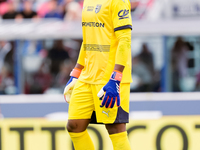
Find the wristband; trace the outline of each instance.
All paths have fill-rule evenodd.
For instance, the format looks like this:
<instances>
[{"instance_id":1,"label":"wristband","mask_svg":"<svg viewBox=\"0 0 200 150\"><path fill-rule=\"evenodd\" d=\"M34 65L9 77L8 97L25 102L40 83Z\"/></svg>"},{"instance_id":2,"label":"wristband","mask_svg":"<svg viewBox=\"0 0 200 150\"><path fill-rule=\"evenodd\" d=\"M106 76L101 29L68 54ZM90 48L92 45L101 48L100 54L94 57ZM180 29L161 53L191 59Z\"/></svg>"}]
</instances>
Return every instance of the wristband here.
<instances>
[{"instance_id":1,"label":"wristband","mask_svg":"<svg viewBox=\"0 0 200 150\"><path fill-rule=\"evenodd\" d=\"M79 78L80 74L81 74L81 70L77 68L75 68L71 71L70 76L72 76L78 78Z\"/></svg>"},{"instance_id":2,"label":"wristband","mask_svg":"<svg viewBox=\"0 0 200 150\"><path fill-rule=\"evenodd\" d=\"M122 73L118 71L115 70L112 72L111 79L116 80L121 82L122 78Z\"/></svg>"}]
</instances>

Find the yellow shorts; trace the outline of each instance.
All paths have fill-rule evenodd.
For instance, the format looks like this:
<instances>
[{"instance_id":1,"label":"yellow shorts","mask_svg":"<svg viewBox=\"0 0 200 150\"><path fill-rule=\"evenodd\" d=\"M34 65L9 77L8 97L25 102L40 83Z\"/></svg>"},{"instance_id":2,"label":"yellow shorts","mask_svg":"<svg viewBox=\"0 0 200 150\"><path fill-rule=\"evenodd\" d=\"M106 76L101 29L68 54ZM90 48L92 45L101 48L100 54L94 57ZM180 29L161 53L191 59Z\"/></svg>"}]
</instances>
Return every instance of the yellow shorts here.
<instances>
[{"instance_id":1,"label":"yellow shorts","mask_svg":"<svg viewBox=\"0 0 200 150\"><path fill-rule=\"evenodd\" d=\"M97 96L97 95L100 90L104 85L90 84L82 82L78 80L73 90L70 101L68 113L68 119L91 119L91 123L102 123L106 124L119 123L128 123L129 119L129 106L130 88L130 84L128 83L121 83L120 86L120 94L121 106L117 108L116 103L113 108L110 108L100 107L101 101Z\"/></svg>"}]
</instances>

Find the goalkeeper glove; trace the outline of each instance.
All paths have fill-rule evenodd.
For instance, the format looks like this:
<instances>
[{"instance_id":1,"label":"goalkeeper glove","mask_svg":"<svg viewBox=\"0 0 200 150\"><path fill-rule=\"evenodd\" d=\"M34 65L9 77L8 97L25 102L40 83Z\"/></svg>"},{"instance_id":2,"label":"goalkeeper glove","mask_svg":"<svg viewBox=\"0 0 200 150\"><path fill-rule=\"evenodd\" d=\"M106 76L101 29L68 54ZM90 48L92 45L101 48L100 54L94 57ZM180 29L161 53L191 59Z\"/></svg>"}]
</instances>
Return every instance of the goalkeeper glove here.
<instances>
[{"instance_id":1,"label":"goalkeeper glove","mask_svg":"<svg viewBox=\"0 0 200 150\"><path fill-rule=\"evenodd\" d=\"M104 107L108 108L113 108L116 100L117 107L121 106L120 105L120 84L122 77L122 73L118 71L113 71L113 72L110 79L106 85L100 90L97 96L101 98L99 99L103 99L102 100L100 107L106 106ZM105 95L104 97L104 92L106 92Z\"/></svg>"},{"instance_id":2,"label":"goalkeeper glove","mask_svg":"<svg viewBox=\"0 0 200 150\"><path fill-rule=\"evenodd\" d=\"M68 103L70 102L71 94L74 87L80 75L81 71L80 69L76 68L75 68L71 71L70 76L71 76L65 87L64 91L63 95L64 94L65 101Z\"/></svg>"}]
</instances>

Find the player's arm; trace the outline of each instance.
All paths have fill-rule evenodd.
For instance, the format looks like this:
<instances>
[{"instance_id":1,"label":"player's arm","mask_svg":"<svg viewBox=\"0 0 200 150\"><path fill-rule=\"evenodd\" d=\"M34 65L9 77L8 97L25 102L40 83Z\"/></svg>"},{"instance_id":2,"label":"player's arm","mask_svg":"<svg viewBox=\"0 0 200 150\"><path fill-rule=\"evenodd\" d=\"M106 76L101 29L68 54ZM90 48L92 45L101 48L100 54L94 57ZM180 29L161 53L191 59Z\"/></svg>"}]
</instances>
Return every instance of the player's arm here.
<instances>
[{"instance_id":1,"label":"player's arm","mask_svg":"<svg viewBox=\"0 0 200 150\"><path fill-rule=\"evenodd\" d=\"M86 53L84 49L84 44L82 43L79 55L76 66L74 67L77 67L82 70L84 68L85 64L85 59Z\"/></svg>"},{"instance_id":2,"label":"player's arm","mask_svg":"<svg viewBox=\"0 0 200 150\"><path fill-rule=\"evenodd\" d=\"M116 101L116 103L119 108L120 104L120 95L119 97L120 89L120 83L121 81L124 68L128 60L128 55L131 53L129 52L131 49L131 29L124 29L115 32L117 38L119 42L118 45L115 58L115 66L110 79L108 83L102 88L98 94L99 97L102 97L102 100L101 107L105 106L107 108L113 108ZM105 95L104 97L104 92L106 92Z\"/></svg>"},{"instance_id":3,"label":"player's arm","mask_svg":"<svg viewBox=\"0 0 200 150\"><path fill-rule=\"evenodd\" d=\"M71 71L70 76L71 76L65 87L64 91L63 95L64 94L65 101L69 103L70 101L72 91L80 75L82 70L84 67L85 51L83 49L83 43L80 50L80 51L78 60L73 70Z\"/></svg>"},{"instance_id":4,"label":"player's arm","mask_svg":"<svg viewBox=\"0 0 200 150\"><path fill-rule=\"evenodd\" d=\"M117 49L115 62L115 66L114 70L116 70L120 72L123 72L124 68L124 67L126 64L129 56L127 56L131 53L129 52L131 49L131 29L128 28L128 29L119 30L115 32L115 34L119 42Z\"/></svg>"},{"instance_id":5,"label":"player's arm","mask_svg":"<svg viewBox=\"0 0 200 150\"><path fill-rule=\"evenodd\" d=\"M82 70L84 67L84 66L78 63L76 63L75 68L80 69L78 70Z\"/></svg>"},{"instance_id":6,"label":"player's arm","mask_svg":"<svg viewBox=\"0 0 200 150\"><path fill-rule=\"evenodd\" d=\"M124 66L119 64L115 64L114 70L118 71L122 73L124 69Z\"/></svg>"}]
</instances>

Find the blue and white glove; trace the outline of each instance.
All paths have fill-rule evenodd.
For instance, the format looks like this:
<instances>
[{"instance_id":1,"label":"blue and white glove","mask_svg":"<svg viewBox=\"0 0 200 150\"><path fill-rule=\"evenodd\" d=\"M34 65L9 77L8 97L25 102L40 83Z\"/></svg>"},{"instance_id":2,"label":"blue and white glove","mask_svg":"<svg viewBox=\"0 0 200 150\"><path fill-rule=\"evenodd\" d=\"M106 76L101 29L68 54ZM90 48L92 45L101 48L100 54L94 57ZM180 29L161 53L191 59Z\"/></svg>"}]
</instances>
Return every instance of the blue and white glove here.
<instances>
[{"instance_id":1,"label":"blue and white glove","mask_svg":"<svg viewBox=\"0 0 200 150\"><path fill-rule=\"evenodd\" d=\"M65 87L64 91L63 95L64 94L65 101L68 103L70 102L71 95L74 87L77 81L79 76L80 76L81 70L76 68L74 68L70 74L71 77L70 78Z\"/></svg>"},{"instance_id":2,"label":"blue and white glove","mask_svg":"<svg viewBox=\"0 0 200 150\"><path fill-rule=\"evenodd\" d=\"M106 106L104 107L108 108L113 108L115 103L115 101L118 108L120 105L120 84L122 77L122 73L118 71L113 71L113 72L110 79L106 85L100 90L97 96L101 99L102 99L102 101L100 107ZM105 96L104 94L105 91Z\"/></svg>"}]
</instances>

